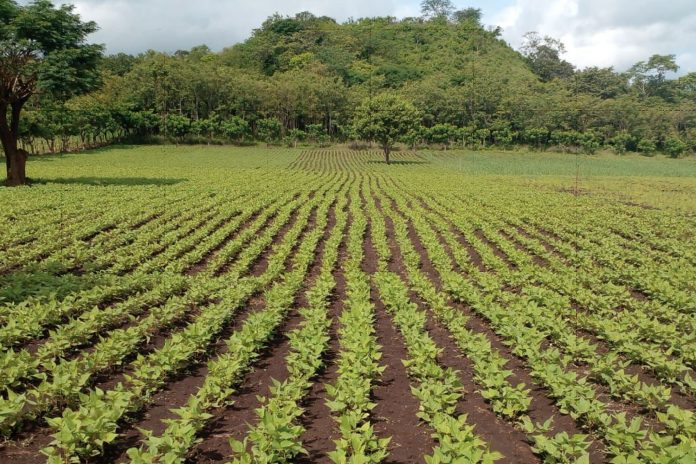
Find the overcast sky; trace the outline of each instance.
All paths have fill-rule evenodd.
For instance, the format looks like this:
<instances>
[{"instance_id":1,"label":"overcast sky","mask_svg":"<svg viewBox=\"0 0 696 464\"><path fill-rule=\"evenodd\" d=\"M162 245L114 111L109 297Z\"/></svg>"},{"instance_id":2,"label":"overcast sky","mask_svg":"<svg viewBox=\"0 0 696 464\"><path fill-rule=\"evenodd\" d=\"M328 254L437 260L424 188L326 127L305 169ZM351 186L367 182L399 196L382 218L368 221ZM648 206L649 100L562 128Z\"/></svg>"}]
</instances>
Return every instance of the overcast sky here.
<instances>
[{"instance_id":1,"label":"overcast sky","mask_svg":"<svg viewBox=\"0 0 696 464\"><path fill-rule=\"evenodd\" d=\"M565 44L568 52L565 58L580 67L593 65L614 67L621 71L653 54L676 54L681 74L696 70L696 0L513 0L455 1L458 8L473 6L483 9L485 24L502 26L504 39L517 49L525 32L534 31L561 39ZM401 17L419 15L419 0L368 0L336 1L304 0L300 1L270 0L73 0L66 3L73 3L83 18L96 21L102 29L92 37L94 41L106 44L108 53L122 52L136 53L150 49L172 52L205 43L216 51L243 40L272 13L291 14L309 10L316 15L327 15L342 21L351 18L382 15Z\"/></svg>"}]
</instances>

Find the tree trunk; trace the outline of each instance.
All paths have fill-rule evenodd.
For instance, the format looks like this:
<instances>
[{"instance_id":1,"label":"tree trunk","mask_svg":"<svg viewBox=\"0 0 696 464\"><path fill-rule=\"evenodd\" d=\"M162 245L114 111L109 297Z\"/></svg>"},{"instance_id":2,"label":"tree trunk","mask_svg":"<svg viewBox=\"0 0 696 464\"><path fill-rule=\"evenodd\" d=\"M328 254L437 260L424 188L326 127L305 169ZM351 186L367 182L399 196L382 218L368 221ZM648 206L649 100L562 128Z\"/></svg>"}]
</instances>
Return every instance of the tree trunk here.
<instances>
[{"instance_id":1,"label":"tree trunk","mask_svg":"<svg viewBox=\"0 0 696 464\"><path fill-rule=\"evenodd\" d=\"M24 101L18 101L11 105L11 119L8 125L7 116L7 104L0 105L0 139L5 154L6 162L7 186L18 186L26 183L26 164L28 153L24 150L18 148L19 121L20 114Z\"/></svg>"},{"instance_id":2,"label":"tree trunk","mask_svg":"<svg viewBox=\"0 0 696 464\"><path fill-rule=\"evenodd\" d=\"M10 162L8 171L7 172L7 177L6 186L15 186L24 185L26 182L26 162L28 153L22 149L17 149L14 153L10 155L6 152L6 155Z\"/></svg>"},{"instance_id":3,"label":"tree trunk","mask_svg":"<svg viewBox=\"0 0 696 464\"><path fill-rule=\"evenodd\" d=\"M384 147L385 160L387 165L391 164L390 163L390 148L388 147Z\"/></svg>"},{"instance_id":4,"label":"tree trunk","mask_svg":"<svg viewBox=\"0 0 696 464\"><path fill-rule=\"evenodd\" d=\"M12 134L7 134L4 130L1 139L5 155L6 169L6 176L7 176L5 184L8 186L15 186L24 185L26 182L26 164L28 153L24 150L17 147L17 140L12 137Z\"/></svg>"}]
</instances>

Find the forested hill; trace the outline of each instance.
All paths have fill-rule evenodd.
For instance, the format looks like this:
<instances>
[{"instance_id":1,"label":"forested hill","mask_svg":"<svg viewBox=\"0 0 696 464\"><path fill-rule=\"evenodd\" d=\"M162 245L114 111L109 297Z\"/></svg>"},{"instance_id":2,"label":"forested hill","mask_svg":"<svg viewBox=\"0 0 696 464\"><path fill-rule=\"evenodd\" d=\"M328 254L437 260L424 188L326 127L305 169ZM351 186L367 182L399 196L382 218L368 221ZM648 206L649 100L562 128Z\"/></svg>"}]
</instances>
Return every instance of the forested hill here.
<instances>
[{"instance_id":1,"label":"forested hill","mask_svg":"<svg viewBox=\"0 0 696 464\"><path fill-rule=\"evenodd\" d=\"M463 144L467 147L529 145L541 148L552 146L591 152L603 146L649 153L659 150L678 155L696 148L696 72L670 81L670 72L677 68L673 56L652 56L622 74L602 67L578 70L562 59L563 45L548 37L529 35L522 51L514 50L500 38L500 30L480 24L481 11L469 9L446 16L426 18L365 18L340 24L330 18L301 13L291 17L271 16L247 40L216 53L204 46L169 54L150 51L139 56L117 55L103 59L104 86L100 91L59 104L44 103L24 133L29 139L69 131L85 140L128 134L157 135L184 140L236 141L253 138L274 142L349 140L356 135L352 132L354 111L368 97L384 93L396 94L414 104L420 114L421 130L411 132L403 141L412 144Z\"/></svg>"},{"instance_id":2,"label":"forested hill","mask_svg":"<svg viewBox=\"0 0 696 464\"><path fill-rule=\"evenodd\" d=\"M399 88L407 84L434 80L442 86L457 86L470 82L478 73L502 76L527 83L536 80L523 57L498 38L498 30L486 30L473 18L461 21L425 21L419 17L397 21L392 18L369 18L338 25L333 19L304 13L293 18L271 17L245 42L226 49L220 56L223 64L268 75L314 65L324 65L328 72L340 77L349 86L368 83L372 77L375 87Z\"/></svg>"}]
</instances>

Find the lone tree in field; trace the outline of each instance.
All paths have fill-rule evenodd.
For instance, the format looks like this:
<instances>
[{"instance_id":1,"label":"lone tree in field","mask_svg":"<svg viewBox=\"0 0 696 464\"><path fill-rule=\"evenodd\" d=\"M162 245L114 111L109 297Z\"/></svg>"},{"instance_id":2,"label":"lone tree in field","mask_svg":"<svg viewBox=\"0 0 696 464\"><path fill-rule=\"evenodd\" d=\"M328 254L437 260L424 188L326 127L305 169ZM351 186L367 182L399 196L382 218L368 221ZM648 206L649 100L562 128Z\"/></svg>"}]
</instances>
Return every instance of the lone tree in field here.
<instances>
[{"instance_id":1,"label":"lone tree in field","mask_svg":"<svg viewBox=\"0 0 696 464\"><path fill-rule=\"evenodd\" d=\"M100 80L97 65L104 47L86 43L87 36L98 29L94 22L82 22L71 6L55 7L49 0L38 0L22 7L12 0L0 0L0 138L5 155L8 187L26 184L25 174L27 153L17 147L20 128L20 118L23 107L32 96L39 93L60 101L96 88Z\"/></svg>"},{"instance_id":2,"label":"lone tree in field","mask_svg":"<svg viewBox=\"0 0 696 464\"><path fill-rule=\"evenodd\" d=\"M357 110L354 121L354 131L361 139L374 141L378 143L384 152L386 164L390 164L390 153L397 142L410 132L418 128L420 120L419 113L412 103L396 95L386 93L375 97L366 99Z\"/></svg>"}]
</instances>

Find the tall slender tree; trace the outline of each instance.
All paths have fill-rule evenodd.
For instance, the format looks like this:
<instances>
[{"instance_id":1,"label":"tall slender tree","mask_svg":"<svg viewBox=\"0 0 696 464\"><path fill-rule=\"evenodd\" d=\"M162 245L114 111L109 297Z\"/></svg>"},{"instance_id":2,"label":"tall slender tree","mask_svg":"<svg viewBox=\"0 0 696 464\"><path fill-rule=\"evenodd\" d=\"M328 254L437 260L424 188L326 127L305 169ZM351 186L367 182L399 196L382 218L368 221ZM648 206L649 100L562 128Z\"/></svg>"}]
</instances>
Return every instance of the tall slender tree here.
<instances>
[{"instance_id":1,"label":"tall slender tree","mask_svg":"<svg viewBox=\"0 0 696 464\"><path fill-rule=\"evenodd\" d=\"M5 155L8 187L26 184L26 167L27 153L18 148L21 112L24 106L37 92L59 101L92 90L100 84L97 64L104 48L100 45L86 43L87 36L98 29L94 22L83 22L70 5L55 7L49 0L37 0L27 5L19 5L12 0L0 0L0 138Z\"/></svg>"},{"instance_id":2,"label":"tall slender tree","mask_svg":"<svg viewBox=\"0 0 696 464\"><path fill-rule=\"evenodd\" d=\"M633 88L641 97L658 96L665 98L670 98L669 87L666 79L667 73L676 73L680 67L676 64L675 55L659 55L655 54L650 57L647 62L641 61L632 66L627 72Z\"/></svg>"},{"instance_id":3,"label":"tall slender tree","mask_svg":"<svg viewBox=\"0 0 696 464\"><path fill-rule=\"evenodd\" d=\"M564 44L560 40L547 36L542 36L535 32L528 32L524 37L524 42L521 49L527 60L532 70L542 81L547 82L557 78L567 78L573 75L574 71L574 66L560 57L566 52Z\"/></svg>"},{"instance_id":4,"label":"tall slender tree","mask_svg":"<svg viewBox=\"0 0 696 464\"><path fill-rule=\"evenodd\" d=\"M449 0L423 0L421 3L421 12L424 17L431 19L437 18L440 19L446 19L451 16L455 9L454 4Z\"/></svg>"}]
</instances>

